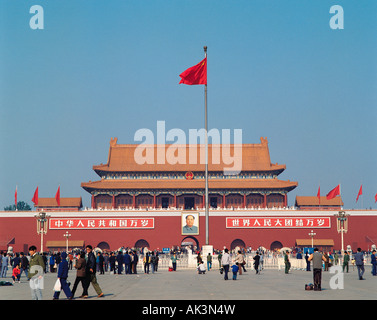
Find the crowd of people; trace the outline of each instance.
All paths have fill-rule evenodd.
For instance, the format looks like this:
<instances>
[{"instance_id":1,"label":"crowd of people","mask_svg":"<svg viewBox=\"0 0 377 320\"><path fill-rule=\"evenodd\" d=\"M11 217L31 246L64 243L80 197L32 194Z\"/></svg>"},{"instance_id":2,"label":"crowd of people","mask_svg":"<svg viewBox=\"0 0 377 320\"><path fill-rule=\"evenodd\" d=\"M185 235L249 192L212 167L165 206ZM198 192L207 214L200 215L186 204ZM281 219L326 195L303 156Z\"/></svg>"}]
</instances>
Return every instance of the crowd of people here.
<instances>
[{"instance_id":1,"label":"crowd of people","mask_svg":"<svg viewBox=\"0 0 377 320\"><path fill-rule=\"evenodd\" d=\"M103 292L97 281L97 273L102 274L109 272L116 275L125 274L137 274L138 265L142 263L144 273L154 272L158 270L161 252L155 251L121 248L117 251L108 252L94 251L91 245L87 245L84 251L79 250L64 252L38 254L35 246L29 247L28 255L22 252L13 254L14 253L1 252L0 267L0 276L6 279L9 265L12 271L13 284L20 283L21 275L25 275L30 282L32 300L42 299L42 292L38 282L42 277L44 272L57 273L56 289L52 299L59 299L60 293L64 292L68 299L73 299L80 283L82 287L80 298L88 298L88 286L92 285L98 297L104 297ZM246 270L247 260L253 260L253 267L257 275L263 270L265 255L270 256L272 252L266 252L262 250L257 250L253 253L244 249L236 250L232 253L225 247L223 250L215 250L203 259L200 252L196 250L197 268L198 274L204 274L212 269L213 259L217 258L220 271L224 276L224 280L228 280L228 273L232 272L234 280ZM313 273L314 290L321 291L321 283L322 271L328 271L332 265L342 265L343 272L349 272L349 263L356 265L359 279L363 281L365 256L360 247L354 255L345 251L341 260L337 252L319 252L318 248L314 248L314 250L310 255L307 251L304 256L301 251L295 252L295 259L306 259L306 271L311 271L312 265ZM169 271L176 271L177 265L181 252L179 250L169 253ZM291 266L290 259L292 253L287 250L279 254L283 254L285 267L285 273L289 273ZM377 260L376 249L370 253L370 259L372 266L372 275L377 276ZM68 270L76 269L76 276L72 290L68 281Z\"/></svg>"}]
</instances>

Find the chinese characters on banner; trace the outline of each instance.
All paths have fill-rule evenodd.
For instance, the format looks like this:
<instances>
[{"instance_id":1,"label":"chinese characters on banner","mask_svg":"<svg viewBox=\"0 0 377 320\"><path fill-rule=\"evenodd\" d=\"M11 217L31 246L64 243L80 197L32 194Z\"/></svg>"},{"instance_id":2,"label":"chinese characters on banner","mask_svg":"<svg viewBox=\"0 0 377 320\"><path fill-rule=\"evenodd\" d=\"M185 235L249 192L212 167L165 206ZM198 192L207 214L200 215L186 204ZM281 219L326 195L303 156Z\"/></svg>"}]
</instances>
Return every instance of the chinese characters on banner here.
<instances>
[{"instance_id":1,"label":"chinese characters on banner","mask_svg":"<svg viewBox=\"0 0 377 320\"><path fill-rule=\"evenodd\" d=\"M154 229L154 218L50 218L49 223L49 228L52 229Z\"/></svg>"},{"instance_id":2,"label":"chinese characters on banner","mask_svg":"<svg viewBox=\"0 0 377 320\"><path fill-rule=\"evenodd\" d=\"M245 217L226 217L226 228L286 228L331 228L330 217L251 217L253 218Z\"/></svg>"}]
</instances>

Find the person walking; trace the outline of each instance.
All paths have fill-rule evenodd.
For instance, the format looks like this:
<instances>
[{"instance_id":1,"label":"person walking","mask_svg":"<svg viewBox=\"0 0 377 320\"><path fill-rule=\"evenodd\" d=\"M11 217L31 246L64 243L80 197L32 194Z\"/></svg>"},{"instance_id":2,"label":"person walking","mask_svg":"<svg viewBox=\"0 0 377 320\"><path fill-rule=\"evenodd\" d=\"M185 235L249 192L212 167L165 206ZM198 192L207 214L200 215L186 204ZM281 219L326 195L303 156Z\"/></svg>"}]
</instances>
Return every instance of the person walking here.
<instances>
[{"instance_id":1,"label":"person walking","mask_svg":"<svg viewBox=\"0 0 377 320\"><path fill-rule=\"evenodd\" d=\"M42 294L41 279L43 278L43 274L45 269L45 267L43 259L41 255L37 254L36 248L37 247L33 245L29 247L29 250L30 258L28 275L31 291L32 300L42 300Z\"/></svg>"},{"instance_id":2,"label":"person walking","mask_svg":"<svg viewBox=\"0 0 377 320\"><path fill-rule=\"evenodd\" d=\"M237 275L239 268L238 262L234 264L233 264L231 268L232 270L233 276L233 280L236 280L237 279Z\"/></svg>"},{"instance_id":3,"label":"person walking","mask_svg":"<svg viewBox=\"0 0 377 320\"><path fill-rule=\"evenodd\" d=\"M116 274L115 267L116 258L114 252L111 252L109 259L110 269L110 273L113 272L113 274Z\"/></svg>"},{"instance_id":4,"label":"person walking","mask_svg":"<svg viewBox=\"0 0 377 320\"><path fill-rule=\"evenodd\" d=\"M147 252L143 260L144 266L144 273L149 274L149 267L151 260L149 253L150 252Z\"/></svg>"},{"instance_id":5,"label":"person walking","mask_svg":"<svg viewBox=\"0 0 377 320\"><path fill-rule=\"evenodd\" d=\"M344 252L343 263L343 274L345 269L348 271L346 271L348 274L349 270L349 263L350 257L347 251Z\"/></svg>"},{"instance_id":6,"label":"person walking","mask_svg":"<svg viewBox=\"0 0 377 320\"><path fill-rule=\"evenodd\" d=\"M99 252L98 255L98 262L100 274L104 274L104 258L101 252Z\"/></svg>"},{"instance_id":7,"label":"person walking","mask_svg":"<svg viewBox=\"0 0 377 320\"><path fill-rule=\"evenodd\" d=\"M61 290L63 290L67 298L67 299L72 300L72 293L67 282L69 266L67 259L67 253L62 251L61 256L61 262L59 263L57 276L60 281L61 286ZM55 291L53 296L53 300L58 300L60 295L60 291Z\"/></svg>"},{"instance_id":8,"label":"person walking","mask_svg":"<svg viewBox=\"0 0 377 320\"><path fill-rule=\"evenodd\" d=\"M354 255L355 263L357 267L358 272L359 280L364 280L363 275L365 271L364 264L364 256L362 252L361 253L361 248L358 248L357 251L358 252Z\"/></svg>"},{"instance_id":9,"label":"person walking","mask_svg":"<svg viewBox=\"0 0 377 320\"><path fill-rule=\"evenodd\" d=\"M137 254L137 252L135 249L133 252L132 267L132 273L137 274L137 266L139 258Z\"/></svg>"},{"instance_id":10,"label":"person walking","mask_svg":"<svg viewBox=\"0 0 377 320\"><path fill-rule=\"evenodd\" d=\"M55 258L55 257L52 253L49 259L50 272L52 273L54 272Z\"/></svg>"},{"instance_id":11,"label":"person walking","mask_svg":"<svg viewBox=\"0 0 377 320\"><path fill-rule=\"evenodd\" d=\"M130 274L131 272L131 258L128 251L126 251L123 257L124 259L125 270L125 274Z\"/></svg>"},{"instance_id":12,"label":"person walking","mask_svg":"<svg viewBox=\"0 0 377 320\"><path fill-rule=\"evenodd\" d=\"M150 259L151 261L151 268L153 274L156 270L157 258L154 251L153 252L152 250Z\"/></svg>"},{"instance_id":13,"label":"person walking","mask_svg":"<svg viewBox=\"0 0 377 320\"><path fill-rule=\"evenodd\" d=\"M313 254L312 253L308 259L308 261L312 261L313 259L313 273L314 291L321 291L322 268L322 261L326 262L326 260L325 256L318 251L318 248L315 248Z\"/></svg>"},{"instance_id":14,"label":"person walking","mask_svg":"<svg viewBox=\"0 0 377 320\"><path fill-rule=\"evenodd\" d=\"M265 252L261 251L259 253L259 275L261 270L262 271L264 267L263 268L264 260L264 253Z\"/></svg>"},{"instance_id":15,"label":"person walking","mask_svg":"<svg viewBox=\"0 0 377 320\"><path fill-rule=\"evenodd\" d=\"M339 257L336 251L334 254L334 265L338 265L339 263Z\"/></svg>"},{"instance_id":16,"label":"person walking","mask_svg":"<svg viewBox=\"0 0 377 320\"><path fill-rule=\"evenodd\" d=\"M231 262L231 258L228 252L229 252L227 248L225 249L224 250L224 254L222 256L221 260L221 264L224 270L224 280L228 280L228 275L229 269Z\"/></svg>"},{"instance_id":17,"label":"person walking","mask_svg":"<svg viewBox=\"0 0 377 320\"><path fill-rule=\"evenodd\" d=\"M1 262L2 262L1 269L1 277L4 277L5 278L7 273L9 261L9 258L8 258L6 253L4 251L3 256Z\"/></svg>"},{"instance_id":18,"label":"person walking","mask_svg":"<svg viewBox=\"0 0 377 320\"><path fill-rule=\"evenodd\" d=\"M207 269L209 272L212 267L212 257L211 253L208 253L207 258Z\"/></svg>"},{"instance_id":19,"label":"person walking","mask_svg":"<svg viewBox=\"0 0 377 320\"><path fill-rule=\"evenodd\" d=\"M244 262L244 258L242 253L240 249L237 253L235 260L235 263L239 263L237 264L239 268L239 275L242 275L242 269L241 265L242 266Z\"/></svg>"},{"instance_id":20,"label":"person walking","mask_svg":"<svg viewBox=\"0 0 377 320\"><path fill-rule=\"evenodd\" d=\"M372 272L371 272L373 276L376 276L377 274L377 263L376 250L373 250L371 256Z\"/></svg>"},{"instance_id":21,"label":"person walking","mask_svg":"<svg viewBox=\"0 0 377 320\"><path fill-rule=\"evenodd\" d=\"M72 289L72 299L73 299L79 283L81 282L82 286L83 290L84 289L86 285L85 283L86 277L86 272L85 274L86 265L85 254L86 253L82 252L76 262L75 267L77 270L76 274L76 278Z\"/></svg>"},{"instance_id":22,"label":"person walking","mask_svg":"<svg viewBox=\"0 0 377 320\"><path fill-rule=\"evenodd\" d=\"M256 271L256 274L260 274L259 269L260 257L258 252L257 250L256 254L253 259L254 261L254 267Z\"/></svg>"},{"instance_id":23,"label":"person walking","mask_svg":"<svg viewBox=\"0 0 377 320\"><path fill-rule=\"evenodd\" d=\"M220 251L217 256L219 264L219 268L220 270L222 266L221 265L222 254L221 251Z\"/></svg>"},{"instance_id":24,"label":"person walking","mask_svg":"<svg viewBox=\"0 0 377 320\"><path fill-rule=\"evenodd\" d=\"M159 271L158 270L159 257L159 253L157 251L155 257L156 258L155 267L155 272Z\"/></svg>"},{"instance_id":25,"label":"person walking","mask_svg":"<svg viewBox=\"0 0 377 320\"><path fill-rule=\"evenodd\" d=\"M324 263L324 271L328 271L329 267L330 259L329 255L325 252L324 255L325 258Z\"/></svg>"},{"instance_id":26,"label":"person walking","mask_svg":"<svg viewBox=\"0 0 377 320\"><path fill-rule=\"evenodd\" d=\"M84 298L88 297L88 289L91 283L98 296L99 297L103 297L104 295L97 281L96 276L96 259L92 251L93 251L91 244L86 246L87 256L87 260L85 272L86 276L85 285L84 291L81 297L85 297Z\"/></svg>"},{"instance_id":27,"label":"person walking","mask_svg":"<svg viewBox=\"0 0 377 320\"><path fill-rule=\"evenodd\" d=\"M21 260L21 265L20 272L21 270L20 277L24 271L25 274L27 278L28 277L28 273L29 261L26 256L25 256L23 252L20 254Z\"/></svg>"},{"instance_id":28,"label":"person walking","mask_svg":"<svg viewBox=\"0 0 377 320\"><path fill-rule=\"evenodd\" d=\"M108 252L105 252L104 255L104 272L108 272L109 261L109 257Z\"/></svg>"},{"instance_id":29,"label":"person walking","mask_svg":"<svg viewBox=\"0 0 377 320\"><path fill-rule=\"evenodd\" d=\"M121 250L118 253L117 258L116 256L117 266L118 272L116 273L121 274L122 274L124 258L123 259L123 254Z\"/></svg>"},{"instance_id":30,"label":"person walking","mask_svg":"<svg viewBox=\"0 0 377 320\"><path fill-rule=\"evenodd\" d=\"M285 274L288 274L290 269L291 265L289 258L289 252L287 249L286 252L284 254L285 271Z\"/></svg>"},{"instance_id":31,"label":"person walking","mask_svg":"<svg viewBox=\"0 0 377 320\"><path fill-rule=\"evenodd\" d=\"M305 255L306 265L306 271L311 271L310 266L311 264L309 260L308 259L309 257L308 250Z\"/></svg>"},{"instance_id":32,"label":"person walking","mask_svg":"<svg viewBox=\"0 0 377 320\"><path fill-rule=\"evenodd\" d=\"M178 261L176 253L174 252L171 258L173 269L173 271L176 271L177 259Z\"/></svg>"}]
</instances>

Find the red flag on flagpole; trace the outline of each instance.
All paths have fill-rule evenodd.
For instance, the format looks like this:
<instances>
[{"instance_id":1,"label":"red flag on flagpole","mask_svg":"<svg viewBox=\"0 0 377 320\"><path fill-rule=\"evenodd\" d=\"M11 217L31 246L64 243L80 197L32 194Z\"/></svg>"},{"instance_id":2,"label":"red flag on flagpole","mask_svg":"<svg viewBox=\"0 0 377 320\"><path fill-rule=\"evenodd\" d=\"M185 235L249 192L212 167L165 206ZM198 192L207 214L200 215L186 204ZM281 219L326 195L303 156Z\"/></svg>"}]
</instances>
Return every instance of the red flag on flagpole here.
<instances>
[{"instance_id":1,"label":"red flag on flagpole","mask_svg":"<svg viewBox=\"0 0 377 320\"><path fill-rule=\"evenodd\" d=\"M179 84L196 85L204 84L205 86L207 83L207 58L204 58L203 60L194 66L191 67L186 70L180 74L181 79L179 83Z\"/></svg>"},{"instance_id":2,"label":"red flag on flagpole","mask_svg":"<svg viewBox=\"0 0 377 320\"><path fill-rule=\"evenodd\" d=\"M375 204L377 201L377 193L375 196Z\"/></svg>"},{"instance_id":3,"label":"red flag on flagpole","mask_svg":"<svg viewBox=\"0 0 377 320\"><path fill-rule=\"evenodd\" d=\"M320 204L320 185L318 189L317 195L319 202L319 206Z\"/></svg>"},{"instance_id":4,"label":"red flag on flagpole","mask_svg":"<svg viewBox=\"0 0 377 320\"><path fill-rule=\"evenodd\" d=\"M334 198L338 195L340 195L340 185L337 186L329 192L326 196L327 200L330 200Z\"/></svg>"},{"instance_id":5,"label":"red flag on flagpole","mask_svg":"<svg viewBox=\"0 0 377 320\"><path fill-rule=\"evenodd\" d=\"M17 210L17 187L16 185L15 196L15 204Z\"/></svg>"},{"instance_id":6,"label":"red flag on flagpole","mask_svg":"<svg viewBox=\"0 0 377 320\"><path fill-rule=\"evenodd\" d=\"M60 187L59 185L57 192L55 196L56 201L57 201L58 206L60 206Z\"/></svg>"},{"instance_id":7,"label":"red flag on flagpole","mask_svg":"<svg viewBox=\"0 0 377 320\"><path fill-rule=\"evenodd\" d=\"M356 200L357 203L358 200L360 195L362 195L362 184L361 186L358 193Z\"/></svg>"},{"instance_id":8,"label":"red flag on flagpole","mask_svg":"<svg viewBox=\"0 0 377 320\"><path fill-rule=\"evenodd\" d=\"M38 185L35 191L34 195L32 199L32 203L33 202L35 206L38 205Z\"/></svg>"}]
</instances>

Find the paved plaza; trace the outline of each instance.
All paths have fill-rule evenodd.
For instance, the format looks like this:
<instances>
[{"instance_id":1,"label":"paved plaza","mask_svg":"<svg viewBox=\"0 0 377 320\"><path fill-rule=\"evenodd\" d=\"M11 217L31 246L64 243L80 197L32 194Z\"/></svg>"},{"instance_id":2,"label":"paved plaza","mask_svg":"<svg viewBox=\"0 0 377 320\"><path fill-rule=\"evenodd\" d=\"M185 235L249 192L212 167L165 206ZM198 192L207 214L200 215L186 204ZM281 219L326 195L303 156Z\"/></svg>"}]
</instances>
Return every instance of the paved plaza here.
<instances>
[{"instance_id":1,"label":"paved plaza","mask_svg":"<svg viewBox=\"0 0 377 320\"><path fill-rule=\"evenodd\" d=\"M283 270L271 269L263 270L260 275L256 275L254 270L248 269L248 272L238 275L236 282L231 279L233 274L229 273L229 280L225 281L219 271L213 269L205 274L197 274L196 269L179 269L179 265L176 272L170 272L165 268L161 268L155 273L144 274L139 267L139 274L124 275L113 275L108 272L102 276L97 273L98 282L106 296L98 298L92 286L90 285L88 301L109 300L180 300L197 301L220 300L224 301L239 300L375 300L377 296L377 277L371 276L371 267L367 265L365 269L364 280L359 280L356 267L350 266L349 273L344 273L344 289L331 289L330 280L334 275L327 272L322 272L322 292L304 291L304 284L313 282L312 272L297 270L292 270L290 274L285 274ZM31 300L29 283L23 274L20 283L16 283L12 286L0 286L0 300ZM53 294L53 287L57 277L57 273L46 273L44 283L43 300L52 300ZM72 288L76 274L76 270L69 270L69 279ZM82 292L80 283L75 300L85 300L78 298ZM0 280L12 282L10 270L7 277ZM62 301L67 299L62 291L60 298Z\"/></svg>"}]
</instances>

